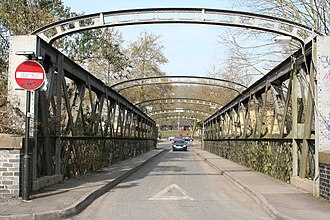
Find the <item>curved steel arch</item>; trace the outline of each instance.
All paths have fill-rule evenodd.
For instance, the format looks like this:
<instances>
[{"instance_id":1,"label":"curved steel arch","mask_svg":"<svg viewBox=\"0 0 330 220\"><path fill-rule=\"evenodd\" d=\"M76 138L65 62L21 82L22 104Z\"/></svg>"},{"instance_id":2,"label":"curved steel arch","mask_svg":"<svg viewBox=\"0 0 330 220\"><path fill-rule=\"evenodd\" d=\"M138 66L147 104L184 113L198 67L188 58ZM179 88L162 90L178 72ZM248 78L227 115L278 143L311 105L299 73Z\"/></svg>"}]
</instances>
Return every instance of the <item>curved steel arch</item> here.
<instances>
[{"instance_id":1,"label":"curved steel arch","mask_svg":"<svg viewBox=\"0 0 330 220\"><path fill-rule=\"evenodd\" d=\"M204 118L202 117L196 117L181 115L169 116L163 117L165 116L156 115L152 118L155 120L162 118L163 119L178 119L193 120L201 120Z\"/></svg>"},{"instance_id":2,"label":"curved steel arch","mask_svg":"<svg viewBox=\"0 0 330 220\"><path fill-rule=\"evenodd\" d=\"M193 115L195 116L185 115L175 115L167 116L159 114L160 115L156 115L152 116L152 119L156 121L156 124L158 120L163 119L178 119L193 120L197 120L202 121L206 119L205 116Z\"/></svg>"},{"instance_id":3,"label":"curved steel arch","mask_svg":"<svg viewBox=\"0 0 330 220\"><path fill-rule=\"evenodd\" d=\"M234 86L238 86L239 88L246 89L247 87L239 83L234 82L229 80L224 80L224 79L208 77L194 76L156 76L152 77L149 77L139 78L128 80L123 81L115 84L110 87L115 90L119 93L124 90L126 89L143 86L166 84L193 84L213 86L220 87L228 89L235 91L240 94L241 93L238 89L233 87L229 87L229 86L225 84L231 84ZM189 79L193 79L196 81L188 82L186 81ZM226 85L221 85L224 84Z\"/></svg>"},{"instance_id":4,"label":"curved steel arch","mask_svg":"<svg viewBox=\"0 0 330 220\"><path fill-rule=\"evenodd\" d=\"M84 30L95 29L97 28L146 24L160 24L179 23L202 24L226 26L254 29L284 35L290 36L301 42L305 42L313 35L313 29L295 22L279 18L254 13L217 9L195 8L147 8L145 9L135 9L111 11L80 16L75 17L52 23L34 31L32 34L36 34L49 43L51 43L64 36ZM320 35L319 32L314 31L316 34Z\"/></svg>"},{"instance_id":5,"label":"curved steel arch","mask_svg":"<svg viewBox=\"0 0 330 220\"><path fill-rule=\"evenodd\" d=\"M174 103L191 104L195 104L208 106L220 109L222 106L221 104L217 102L194 98L160 98L158 99L154 99L141 102L137 103L135 103L136 106L140 108L142 107L159 104L170 104Z\"/></svg>"},{"instance_id":6,"label":"curved steel arch","mask_svg":"<svg viewBox=\"0 0 330 220\"><path fill-rule=\"evenodd\" d=\"M192 109L164 109L162 110L153 111L146 113L150 116L161 114L178 113L186 113L197 114L207 116L209 116L213 114L205 111L204 111Z\"/></svg>"}]
</instances>

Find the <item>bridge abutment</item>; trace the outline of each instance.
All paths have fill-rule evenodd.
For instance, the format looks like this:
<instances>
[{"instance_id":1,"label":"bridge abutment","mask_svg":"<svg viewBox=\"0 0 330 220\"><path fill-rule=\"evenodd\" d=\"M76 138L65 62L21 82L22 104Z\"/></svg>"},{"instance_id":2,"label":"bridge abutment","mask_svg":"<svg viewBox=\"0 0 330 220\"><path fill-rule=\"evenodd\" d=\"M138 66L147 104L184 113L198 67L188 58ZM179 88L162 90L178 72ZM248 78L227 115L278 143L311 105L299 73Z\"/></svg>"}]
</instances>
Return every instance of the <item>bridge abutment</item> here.
<instances>
[{"instance_id":1,"label":"bridge abutment","mask_svg":"<svg viewBox=\"0 0 330 220\"><path fill-rule=\"evenodd\" d=\"M317 68L316 76L317 84L316 99L316 103L317 107L315 113L316 139L316 148L317 156L316 160L318 160L319 164L319 174L320 192L320 196L330 202L330 100L329 96L330 92L330 36L318 36L316 46L317 46L316 50Z\"/></svg>"},{"instance_id":2,"label":"bridge abutment","mask_svg":"<svg viewBox=\"0 0 330 220\"><path fill-rule=\"evenodd\" d=\"M15 197L19 197L20 177L20 168L21 170L20 161L22 149L22 141L23 137L20 137L7 134L0 134L0 192L0 198Z\"/></svg>"},{"instance_id":3,"label":"bridge abutment","mask_svg":"<svg viewBox=\"0 0 330 220\"><path fill-rule=\"evenodd\" d=\"M328 201L330 201L330 151L319 152L320 171L320 196Z\"/></svg>"}]
</instances>

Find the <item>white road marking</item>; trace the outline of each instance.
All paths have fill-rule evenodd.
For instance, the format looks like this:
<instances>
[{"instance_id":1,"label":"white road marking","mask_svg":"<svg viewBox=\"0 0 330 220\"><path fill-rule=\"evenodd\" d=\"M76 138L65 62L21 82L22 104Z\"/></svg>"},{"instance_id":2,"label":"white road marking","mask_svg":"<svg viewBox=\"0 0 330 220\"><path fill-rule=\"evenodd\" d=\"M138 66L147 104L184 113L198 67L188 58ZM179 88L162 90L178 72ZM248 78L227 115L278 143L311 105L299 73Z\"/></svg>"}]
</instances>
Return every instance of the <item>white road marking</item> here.
<instances>
[{"instance_id":1,"label":"white road marking","mask_svg":"<svg viewBox=\"0 0 330 220\"><path fill-rule=\"evenodd\" d=\"M43 79L43 74L38 72L16 72L16 78L20 78L35 79Z\"/></svg>"},{"instance_id":2,"label":"white road marking","mask_svg":"<svg viewBox=\"0 0 330 220\"><path fill-rule=\"evenodd\" d=\"M195 199L190 197L187 192L182 189L182 188L175 184L172 184L159 192L154 196L151 198L148 199L151 200L195 200ZM182 195L183 196L164 196L164 194L165 194L171 190L174 189L175 189L179 191Z\"/></svg>"}]
</instances>

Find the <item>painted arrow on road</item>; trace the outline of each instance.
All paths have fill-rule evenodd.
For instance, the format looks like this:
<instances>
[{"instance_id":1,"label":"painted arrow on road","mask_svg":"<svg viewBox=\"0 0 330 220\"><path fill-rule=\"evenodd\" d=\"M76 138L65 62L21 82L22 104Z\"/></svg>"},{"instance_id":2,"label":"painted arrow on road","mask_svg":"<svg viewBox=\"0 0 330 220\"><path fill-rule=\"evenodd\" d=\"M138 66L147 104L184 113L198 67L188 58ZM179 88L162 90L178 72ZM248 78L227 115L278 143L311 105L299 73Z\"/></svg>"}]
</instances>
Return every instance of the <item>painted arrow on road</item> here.
<instances>
[{"instance_id":1,"label":"painted arrow on road","mask_svg":"<svg viewBox=\"0 0 330 220\"><path fill-rule=\"evenodd\" d=\"M172 184L159 192L154 196L151 198L148 199L151 200L195 200L195 199L190 197L187 192L182 189L182 188L175 184ZM174 189L179 192L180 195L179 196L165 195L168 193L173 190Z\"/></svg>"}]
</instances>

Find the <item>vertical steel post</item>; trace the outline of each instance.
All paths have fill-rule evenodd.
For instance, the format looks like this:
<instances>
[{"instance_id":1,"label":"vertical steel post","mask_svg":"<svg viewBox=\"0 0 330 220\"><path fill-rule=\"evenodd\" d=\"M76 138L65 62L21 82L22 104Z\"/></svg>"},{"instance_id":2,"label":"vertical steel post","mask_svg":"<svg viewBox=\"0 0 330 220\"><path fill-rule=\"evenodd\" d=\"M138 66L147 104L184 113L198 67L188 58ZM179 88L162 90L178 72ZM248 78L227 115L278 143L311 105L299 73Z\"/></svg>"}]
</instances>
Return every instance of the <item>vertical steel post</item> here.
<instances>
[{"instance_id":1,"label":"vertical steel post","mask_svg":"<svg viewBox=\"0 0 330 220\"><path fill-rule=\"evenodd\" d=\"M22 199L26 201L29 200L30 191L29 176L30 178L29 168L30 166L29 165L30 159L28 154L29 144L29 137L30 119L31 115L30 114L30 101L31 93L32 92L28 91L26 93L26 106L25 125L25 140L24 147L23 166L23 171L22 190Z\"/></svg>"},{"instance_id":2,"label":"vertical steel post","mask_svg":"<svg viewBox=\"0 0 330 220\"><path fill-rule=\"evenodd\" d=\"M56 116L55 114L56 120L56 126L55 153L55 173L57 174L61 174L61 127L62 97L62 85L64 74L63 66L63 62L64 56L60 55L59 54L57 62L58 68L56 79Z\"/></svg>"},{"instance_id":3,"label":"vertical steel post","mask_svg":"<svg viewBox=\"0 0 330 220\"><path fill-rule=\"evenodd\" d=\"M312 129L313 109L314 108L312 95L314 91L314 76L313 65L311 62L310 66L310 70L308 72L307 68L303 74L307 75L306 76L306 78L309 77L309 79L307 79L307 96L306 101L305 120L304 125L303 140L302 149L300 163L299 177L301 178L305 178L306 177L307 165L307 159L309 150L309 146L308 139L310 138Z\"/></svg>"},{"instance_id":4,"label":"vertical steel post","mask_svg":"<svg viewBox=\"0 0 330 220\"><path fill-rule=\"evenodd\" d=\"M298 94L297 87L297 81L296 64L295 59L296 58L292 57L292 64L291 71L293 71L292 88L291 98L292 100L292 141L292 176L297 176L298 174L298 145L297 141L298 135L298 111L297 92Z\"/></svg>"}]
</instances>

